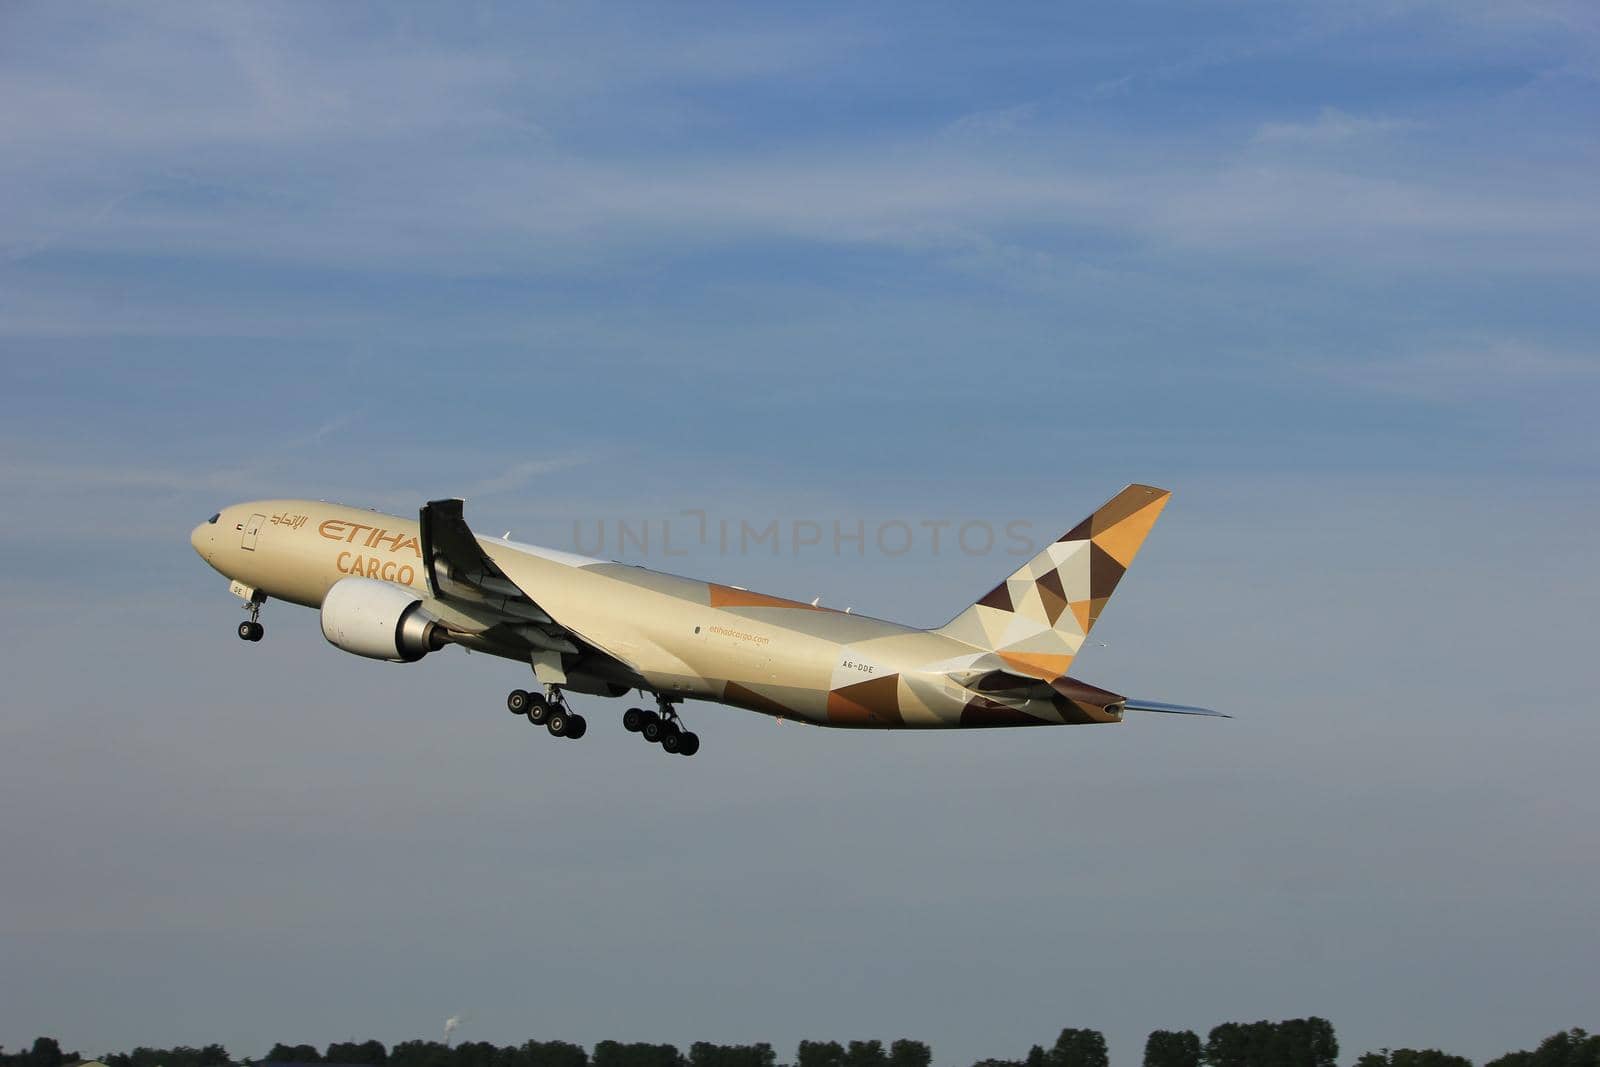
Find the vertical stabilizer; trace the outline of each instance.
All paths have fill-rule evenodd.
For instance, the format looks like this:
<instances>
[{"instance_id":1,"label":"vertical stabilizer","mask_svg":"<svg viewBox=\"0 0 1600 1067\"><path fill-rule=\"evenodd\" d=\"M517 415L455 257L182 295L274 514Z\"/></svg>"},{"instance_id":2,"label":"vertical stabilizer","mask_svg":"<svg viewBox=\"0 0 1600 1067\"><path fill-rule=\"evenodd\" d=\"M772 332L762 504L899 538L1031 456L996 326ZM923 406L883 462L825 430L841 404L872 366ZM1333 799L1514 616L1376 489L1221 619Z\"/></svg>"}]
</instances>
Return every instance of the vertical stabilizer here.
<instances>
[{"instance_id":1,"label":"vertical stabilizer","mask_svg":"<svg viewBox=\"0 0 1600 1067\"><path fill-rule=\"evenodd\" d=\"M1063 676L1171 495L1167 490L1138 484L1126 488L937 631L976 647L995 652L1016 672L1049 680Z\"/></svg>"}]
</instances>

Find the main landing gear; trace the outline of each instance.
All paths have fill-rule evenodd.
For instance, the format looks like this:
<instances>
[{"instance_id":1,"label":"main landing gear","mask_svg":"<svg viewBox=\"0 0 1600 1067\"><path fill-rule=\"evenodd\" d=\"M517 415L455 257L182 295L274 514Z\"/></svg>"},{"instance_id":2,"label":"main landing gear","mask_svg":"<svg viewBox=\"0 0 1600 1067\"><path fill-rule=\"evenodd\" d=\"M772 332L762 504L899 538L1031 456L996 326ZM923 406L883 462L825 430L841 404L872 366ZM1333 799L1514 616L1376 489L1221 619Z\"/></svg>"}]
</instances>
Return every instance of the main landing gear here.
<instances>
[{"instance_id":1,"label":"main landing gear","mask_svg":"<svg viewBox=\"0 0 1600 1067\"><path fill-rule=\"evenodd\" d=\"M700 747L698 735L684 729L678 715L669 701L659 698L659 711L651 711L636 707L627 709L623 717L623 725L628 731L641 734L646 741L660 745L663 751L692 757Z\"/></svg>"},{"instance_id":2,"label":"main landing gear","mask_svg":"<svg viewBox=\"0 0 1600 1067\"><path fill-rule=\"evenodd\" d=\"M545 727L552 736L579 739L586 733L587 723L584 717L572 711L559 687L547 686L544 694L530 692L520 689L513 689L507 696L507 708L512 714L525 715L531 724Z\"/></svg>"},{"instance_id":3,"label":"main landing gear","mask_svg":"<svg viewBox=\"0 0 1600 1067\"><path fill-rule=\"evenodd\" d=\"M251 642L259 642L264 635L264 626L259 622L260 602L252 598L246 605L250 615L250 619L239 624L237 628L237 632L240 639Z\"/></svg>"}]
</instances>

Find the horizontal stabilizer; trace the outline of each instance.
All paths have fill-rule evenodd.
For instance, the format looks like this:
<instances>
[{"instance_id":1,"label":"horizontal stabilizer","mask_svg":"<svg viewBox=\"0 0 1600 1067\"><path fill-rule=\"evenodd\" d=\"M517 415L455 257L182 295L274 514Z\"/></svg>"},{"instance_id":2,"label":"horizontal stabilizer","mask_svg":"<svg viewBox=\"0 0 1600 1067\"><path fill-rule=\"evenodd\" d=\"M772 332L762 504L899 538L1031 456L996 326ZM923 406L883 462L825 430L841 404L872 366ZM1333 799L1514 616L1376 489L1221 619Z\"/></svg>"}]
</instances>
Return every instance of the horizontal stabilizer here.
<instances>
[{"instance_id":1,"label":"horizontal stabilizer","mask_svg":"<svg viewBox=\"0 0 1600 1067\"><path fill-rule=\"evenodd\" d=\"M1232 715L1211 709L1194 706L1145 700L1128 699L1123 707L1127 711L1134 711L1232 718Z\"/></svg>"}]
</instances>

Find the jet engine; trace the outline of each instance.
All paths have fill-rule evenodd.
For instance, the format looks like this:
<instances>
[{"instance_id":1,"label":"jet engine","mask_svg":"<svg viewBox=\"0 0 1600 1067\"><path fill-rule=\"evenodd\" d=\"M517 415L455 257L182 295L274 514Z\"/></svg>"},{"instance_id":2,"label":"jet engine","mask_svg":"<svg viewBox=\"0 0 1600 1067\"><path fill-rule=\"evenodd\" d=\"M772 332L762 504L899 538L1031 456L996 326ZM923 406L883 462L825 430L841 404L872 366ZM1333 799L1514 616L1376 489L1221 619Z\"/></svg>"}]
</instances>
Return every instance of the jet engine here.
<instances>
[{"instance_id":1,"label":"jet engine","mask_svg":"<svg viewBox=\"0 0 1600 1067\"><path fill-rule=\"evenodd\" d=\"M444 627L422 610L420 598L410 589L376 579L352 576L336 582L326 594L320 609L321 628L326 639L341 650L365 657L396 662L413 662L448 643L448 634Z\"/></svg>"}]
</instances>

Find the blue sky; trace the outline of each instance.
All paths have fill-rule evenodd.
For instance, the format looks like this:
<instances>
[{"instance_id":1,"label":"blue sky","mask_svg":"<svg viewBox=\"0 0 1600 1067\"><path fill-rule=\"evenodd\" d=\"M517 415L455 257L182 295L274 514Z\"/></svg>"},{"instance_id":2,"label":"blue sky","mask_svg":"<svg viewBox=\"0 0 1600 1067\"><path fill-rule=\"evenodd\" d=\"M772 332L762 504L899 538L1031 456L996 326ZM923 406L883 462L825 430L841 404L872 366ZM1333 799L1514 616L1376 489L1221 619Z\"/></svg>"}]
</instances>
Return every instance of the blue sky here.
<instances>
[{"instance_id":1,"label":"blue sky","mask_svg":"<svg viewBox=\"0 0 1600 1067\"><path fill-rule=\"evenodd\" d=\"M0 722L0 849L9 870L0 934L0 1041L13 1047L46 1030L86 1050L213 1039L258 1056L272 1040L426 1036L464 1009L467 1036L743 1040L923 1036L943 1067L1020 1052L1068 1024L1104 1027L1119 1066L1134 1063L1148 1030L1317 1012L1335 1020L1346 1050L1435 1043L1481 1060L1591 1017L1600 948L1594 552L1597 477L1600 17L1584 3L1359 3L972 9L885 5L695 7L8 5L0 15L0 467L7 693ZM449 654L406 669L356 662L323 646L311 614L277 606L260 647L231 639L235 607L185 542L188 527L224 503L266 495L329 497L407 512L432 495L463 495L481 528L570 549L576 523L684 523L686 508L735 522L1021 522L1046 537L1134 479L1174 487L1174 502L1080 664L1086 679L1137 695L1229 706L1234 723L1136 722L1115 730L874 737L799 729L709 707L693 712L706 746L696 761L664 761L598 723L582 746L553 747L495 712L517 668ZM927 624L942 622L1016 562L917 544L908 554L714 550L643 562Z\"/></svg>"}]
</instances>

